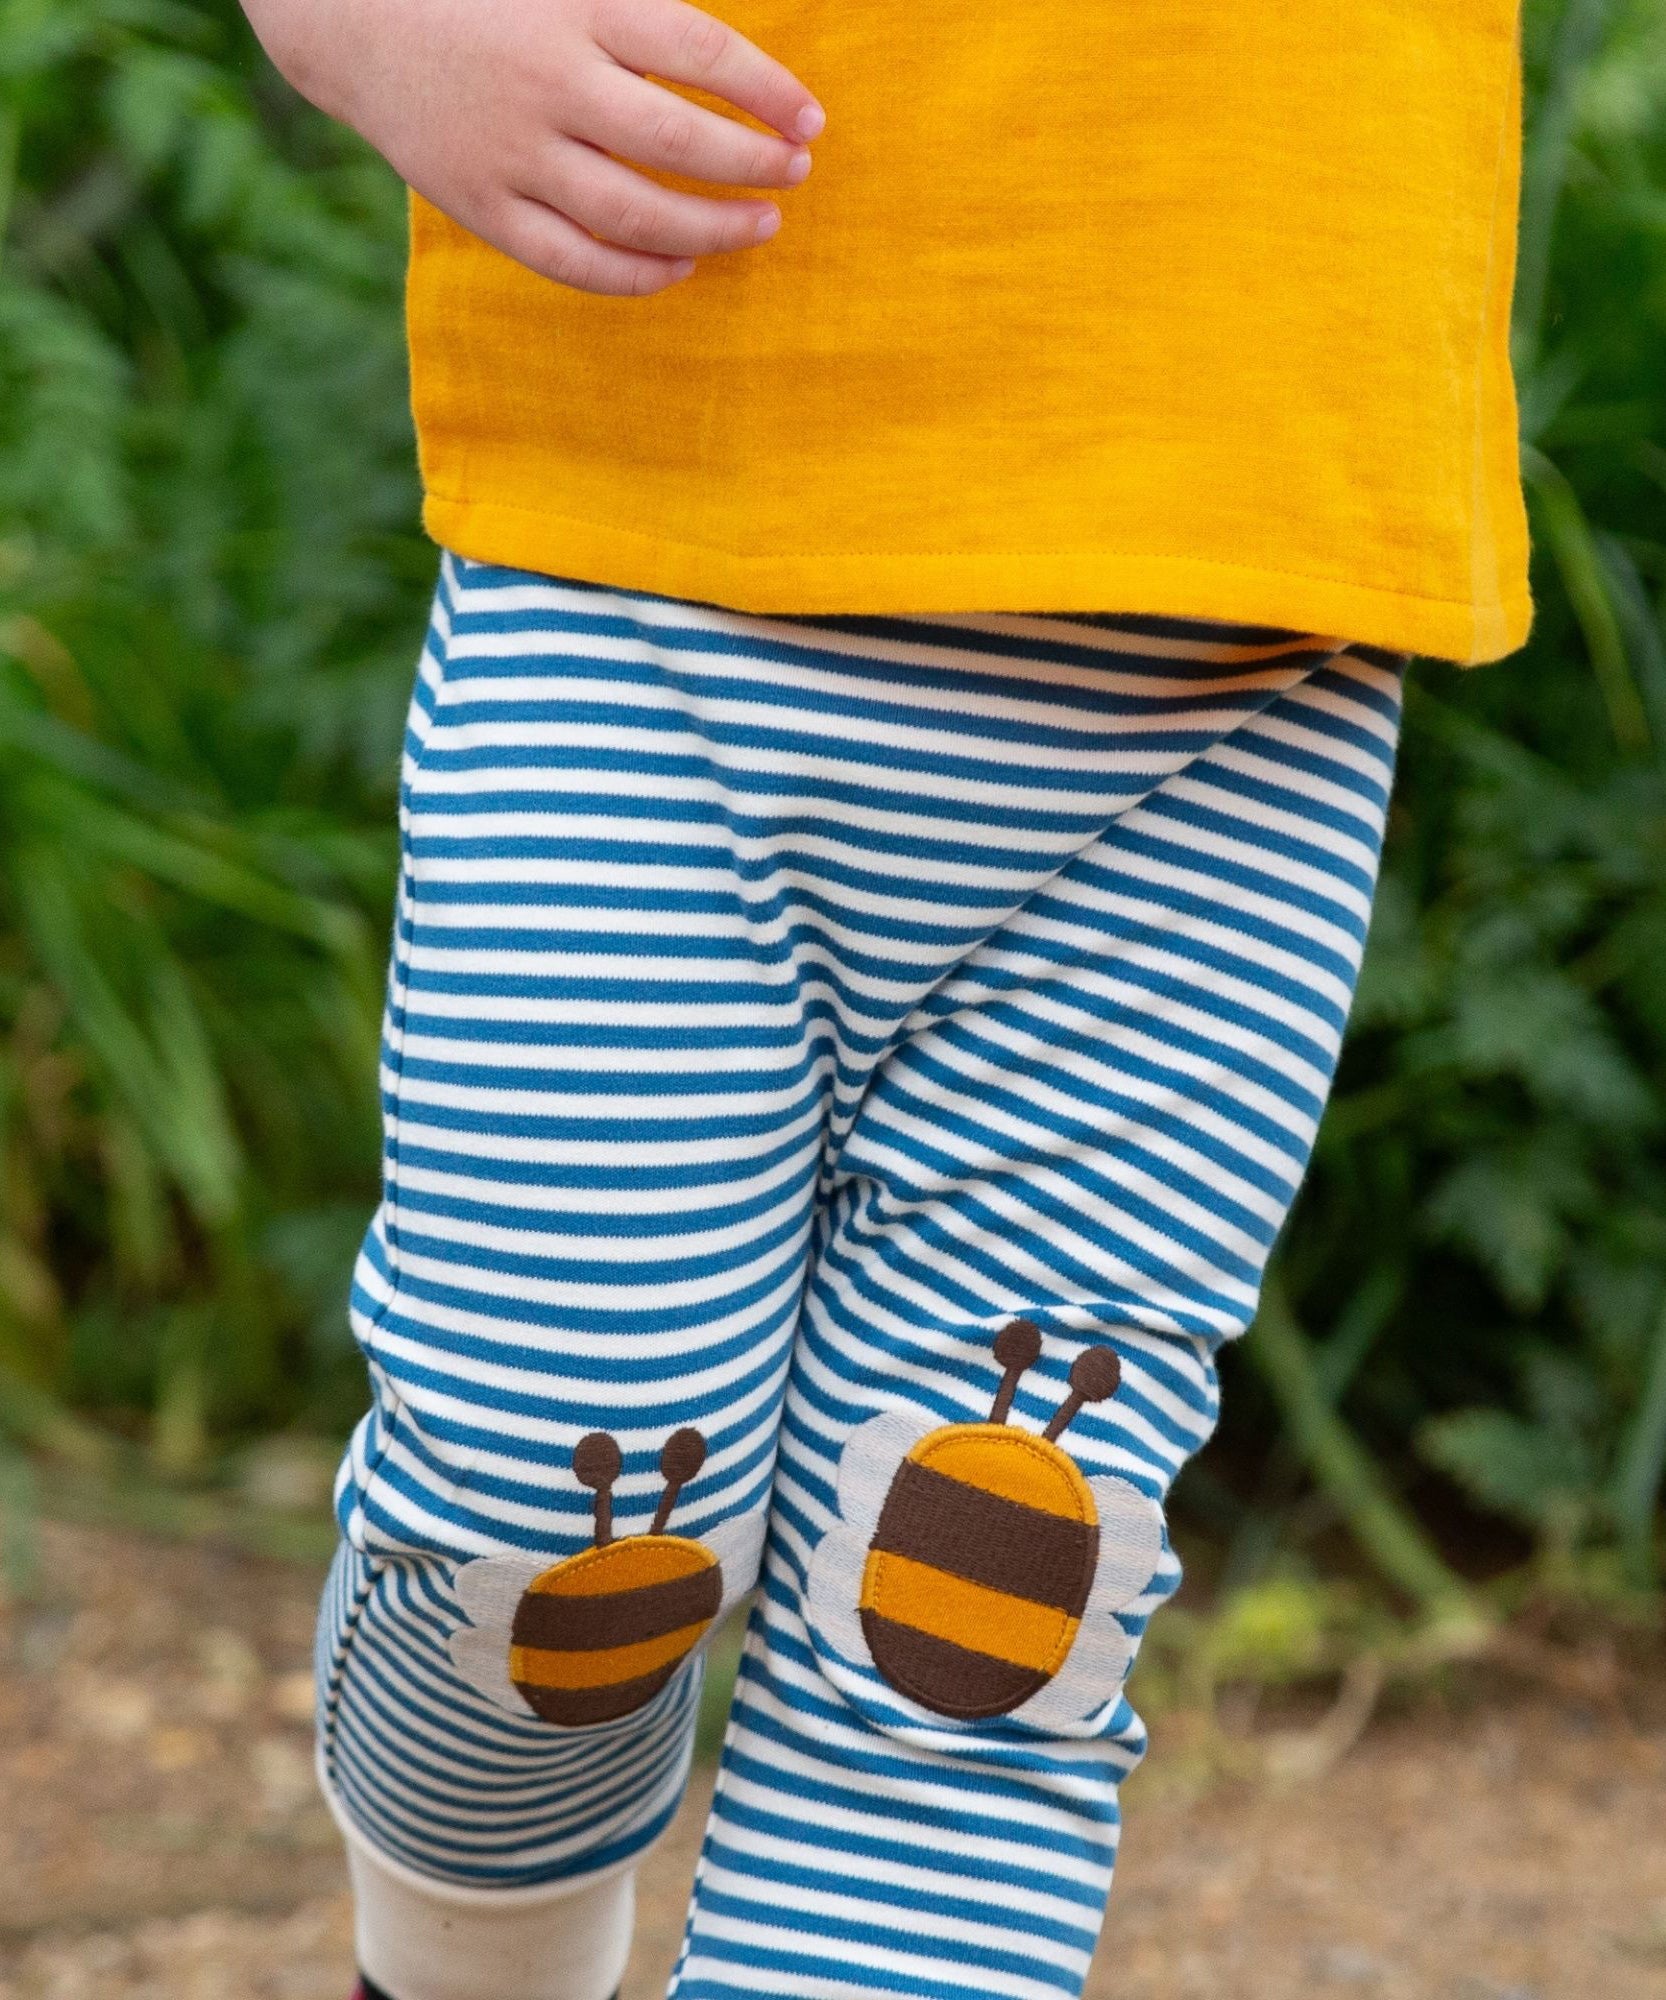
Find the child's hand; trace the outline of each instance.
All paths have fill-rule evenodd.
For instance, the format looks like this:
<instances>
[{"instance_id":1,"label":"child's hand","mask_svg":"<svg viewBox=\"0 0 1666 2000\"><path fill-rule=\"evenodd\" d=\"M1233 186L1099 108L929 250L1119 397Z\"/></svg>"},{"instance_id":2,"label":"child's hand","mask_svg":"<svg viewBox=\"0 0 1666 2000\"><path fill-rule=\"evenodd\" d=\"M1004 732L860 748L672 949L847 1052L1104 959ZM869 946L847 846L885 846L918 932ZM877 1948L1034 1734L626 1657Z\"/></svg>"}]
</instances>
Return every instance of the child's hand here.
<instances>
[{"instance_id":1,"label":"child's hand","mask_svg":"<svg viewBox=\"0 0 1666 2000\"><path fill-rule=\"evenodd\" d=\"M243 0L249 19L276 66L310 101L358 130L416 190L475 234L554 281L596 293L642 296L685 278L698 255L755 246L779 227L780 211L772 202L708 197L667 189L609 154L692 178L727 184L787 187L805 178L811 162L802 142L820 132L824 114L800 82L748 40L686 0ZM699 88L751 114L786 137L767 136L649 81L647 73Z\"/></svg>"}]
</instances>

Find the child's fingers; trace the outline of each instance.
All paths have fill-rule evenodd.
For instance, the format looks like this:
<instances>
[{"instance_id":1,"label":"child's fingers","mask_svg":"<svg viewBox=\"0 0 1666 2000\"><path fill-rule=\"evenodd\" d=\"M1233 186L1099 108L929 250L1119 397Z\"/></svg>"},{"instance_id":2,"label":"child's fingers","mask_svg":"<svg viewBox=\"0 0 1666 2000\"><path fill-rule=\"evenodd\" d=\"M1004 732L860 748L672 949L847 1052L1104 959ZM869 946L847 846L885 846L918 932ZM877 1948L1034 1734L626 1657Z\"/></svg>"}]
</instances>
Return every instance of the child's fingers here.
<instances>
[{"instance_id":1,"label":"child's fingers","mask_svg":"<svg viewBox=\"0 0 1666 2000\"><path fill-rule=\"evenodd\" d=\"M645 166L679 173L689 178L736 186L787 187L803 182L811 167L807 148L754 129L690 101L614 63L586 64L584 83L566 112L566 129L576 137Z\"/></svg>"},{"instance_id":2,"label":"child's fingers","mask_svg":"<svg viewBox=\"0 0 1666 2000\"><path fill-rule=\"evenodd\" d=\"M702 89L751 114L792 139L811 139L820 131L825 120L818 103L792 73L728 25L685 0L597 0L590 30L603 51L632 70Z\"/></svg>"},{"instance_id":3,"label":"child's fingers","mask_svg":"<svg viewBox=\"0 0 1666 2000\"><path fill-rule=\"evenodd\" d=\"M626 165L578 141L564 138L551 151L547 176L536 186L524 190L610 243L626 249L674 257L710 254L750 247L776 233L781 213L771 202L720 199L667 189Z\"/></svg>"},{"instance_id":4,"label":"child's fingers","mask_svg":"<svg viewBox=\"0 0 1666 2000\"><path fill-rule=\"evenodd\" d=\"M539 201L513 194L496 217L490 239L509 256L552 281L586 292L618 296L642 296L665 289L688 275L693 263L635 251L599 241L575 222Z\"/></svg>"}]
</instances>

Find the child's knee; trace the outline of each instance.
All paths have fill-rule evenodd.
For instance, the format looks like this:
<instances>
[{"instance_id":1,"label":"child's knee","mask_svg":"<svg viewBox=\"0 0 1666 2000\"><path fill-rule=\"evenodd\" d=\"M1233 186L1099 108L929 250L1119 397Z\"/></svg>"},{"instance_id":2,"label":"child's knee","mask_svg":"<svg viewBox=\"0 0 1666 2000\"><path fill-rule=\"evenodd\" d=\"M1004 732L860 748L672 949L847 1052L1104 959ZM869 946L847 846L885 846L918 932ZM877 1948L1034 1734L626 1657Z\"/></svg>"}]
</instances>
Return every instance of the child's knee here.
<instances>
[{"instance_id":1,"label":"child's knee","mask_svg":"<svg viewBox=\"0 0 1666 2000\"><path fill-rule=\"evenodd\" d=\"M1016 1319L997 1334L992 1353L1000 1377L987 1410L950 1423L907 1406L878 1412L847 1435L838 1454L832 1518L810 1556L802 1596L803 1619L820 1672L869 1723L884 1732L941 1751L1010 1755L1015 1744L1114 1738L1136 1757L1143 1736L1122 1691L1149 1616L1179 1583L1161 1502L1177 1462L1173 1440L1153 1445L1154 1399L1172 1398L1177 1367L1197 1409L1212 1410L1212 1372L1194 1347L1178 1357L1150 1335L1070 1340L1053 1407L1036 1422L1033 1389L1019 1409L1019 1384L1041 1361L1044 1342L1033 1323Z\"/></svg>"},{"instance_id":2,"label":"child's knee","mask_svg":"<svg viewBox=\"0 0 1666 2000\"><path fill-rule=\"evenodd\" d=\"M646 1530L622 1537L615 1533L613 1493L624 1465L619 1445L607 1431L587 1435L572 1454L574 1479L595 1497L591 1544L563 1557L521 1550L475 1558L456 1567L452 1583L467 1623L451 1633L447 1649L458 1672L499 1707L561 1729L581 1730L631 1715L655 1697L756 1581L765 1516L757 1509L725 1517L695 1534L681 1531L673 1518L679 1496L700 1471L708 1454L702 1433L686 1427L673 1432L658 1456L663 1491Z\"/></svg>"},{"instance_id":3,"label":"child's knee","mask_svg":"<svg viewBox=\"0 0 1666 2000\"><path fill-rule=\"evenodd\" d=\"M459 1670L451 1651L458 1633L471 1629L447 1565L430 1559L381 1562L343 1548L326 1592L319 1648L319 1761L327 1798L349 1831L383 1855L428 1877L475 1887L528 1886L594 1873L648 1844L669 1820L685 1781L699 1689L699 1665L689 1658L635 1711L585 1729L554 1727L524 1706L496 1701Z\"/></svg>"},{"instance_id":4,"label":"child's knee","mask_svg":"<svg viewBox=\"0 0 1666 2000\"><path fill-rule=\"evenodd\" d=\"M320 1647L320 1751L327 1787L340 1814L382 1852L447 1881L492 1884L545 1882L611 1865L655 1837L673 1812L685 1778L698 1698L700 1648L756 1579L766 1516L755 1500L712 1520L712 1506L751 1498L745 1488L704 1492L680 1519L708 1456L702 1435L688 1427L675 1431L654 1457L657 1494L651 1517L620 1533L625 1455L610 1432L590 1433L572 1454L571 1479L590 1505L583 1543L529 1550L499 1543L480 1555L437 1551L380 1556L344 1546L325 1598Z\"/></svg>"}]
</instances>

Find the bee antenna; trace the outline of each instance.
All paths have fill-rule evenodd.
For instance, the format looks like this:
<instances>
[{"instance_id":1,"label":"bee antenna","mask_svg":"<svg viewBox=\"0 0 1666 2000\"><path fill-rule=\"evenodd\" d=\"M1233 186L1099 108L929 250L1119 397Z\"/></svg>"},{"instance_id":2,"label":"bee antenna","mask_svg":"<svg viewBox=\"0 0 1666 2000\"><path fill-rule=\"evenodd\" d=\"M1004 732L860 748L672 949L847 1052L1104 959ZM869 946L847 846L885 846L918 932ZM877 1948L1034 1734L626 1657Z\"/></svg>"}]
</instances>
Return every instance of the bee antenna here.
<instances>
[{"instance_id":1,"label":"bee antenna","mask_svg":"<svg viewBox=\"0 0 1666 2000\"><path fill-rule=\"evenodd\" d=\"M1117 1355L1108 1348L1089 1348L1078 1355L1070 1370L1070 1393L1043 1432L1046 1440L1057 1440L1085 1403L1104 1401L1115 1395L1120 1384L1121 1368Z\"/></svg>"},{"instance_id":2,"label":"bee antenna","mask_svg":"<svg viewBox=\"0 0 1666 2000\"><path fill-rule=\"evenodd\" d=\"M1018 1384L1022 1376L1039 1358L1042 1345L1041 1333L1034 1323L1021 1318L1010 1321L997 1335L994 1344L994 1355L1005 1371L992 1407L990 1421L995 1424L1003 1424L1007 1421Z\"/></svg>"},{"instance_id":3,"label":"bee antenna","mask_svg":"<svg viewBox=\"0 0 1666 2000\"><path fill-rule=\"evenodd\" d=\"M700 1431L691 1427L678 1430L668 1439L660 1455L660 1471L667 1482L648 1533L658 1535L664 1532L677 1497L683 1486L700 1472L707 1454L707 1443Z\"/></svg>"},{"instance_id":4,"label":"bee antenna","mask_svg":"<svg viewBox=\"0 0 1666 2000\"><path fill-rule=\"evenodd\" d=\"M619 1445L612 1435L599 1431L587 1435L576 1445L573 1456L573 1470L580 1483L595 1490L594 1515L594 1543L599 1549L612 1541L612 1487L622 1468L622 1456Z\"/></svg>"}]
</instances>

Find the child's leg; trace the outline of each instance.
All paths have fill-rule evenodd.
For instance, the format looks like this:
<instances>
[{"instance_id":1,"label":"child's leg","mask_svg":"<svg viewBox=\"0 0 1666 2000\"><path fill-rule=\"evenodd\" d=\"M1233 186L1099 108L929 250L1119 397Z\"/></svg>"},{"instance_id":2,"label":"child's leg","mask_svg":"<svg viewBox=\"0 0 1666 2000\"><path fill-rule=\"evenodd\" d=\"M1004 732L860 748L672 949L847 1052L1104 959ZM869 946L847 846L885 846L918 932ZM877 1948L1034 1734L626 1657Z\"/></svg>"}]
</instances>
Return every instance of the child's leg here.
<instances>
[{"instance_id":1,"label":"child's leg","mask_svg":"<svg viewBox=\"0 0 1666 2000\"><path fill-rule=\"evenodd\" d=\"M1216 1420L1215 1348L1251 1320L1265 1258L1306 1166L1364 943L1399 715L1394 673L1342 661L1275 701L1116 822L925 1000L877 1074L837 1162L786 1404L764 1593L755 1611L675 1990L681 1999L996 1994L1039 2000L1078 1993L1098 1934L1118 1841L1117 1785L1141 1755L1144 1731L1119 1689L1147 1618L1179 1581L1158 1510L1174 1475Z\"/></svg>"},{"instance_id":2,"label":"child's leg","mask_svg":"<svg viewBox=\"0 0 1666 2000\"><path fill-rule=\"evenodd\" d=\"M549 616L547 587L447 564L412 708L402 795L403 857L384 1046L385 1189L356 1274L353 1310L376 1396L343 1465L337 1505L344 1538L319 1621L320 1769L350 1847L364 1973L395 2000L598 2000L614 1991L630 1940L633 1863L673 1816L686 1778L699 1685L685 1642L754 1580L790 1342L801 1299L824 1125L826 1035L796 990L789 955L760 945L724 843L721 794L649 646L619 635L615 619ZM542 1572L594 1546L605 1510L614 1568L563 1573L582 1588L564 1600L528 1590ZM625 1575L653 1557L668 1573Z\"/></svg>"}]
</instances>

